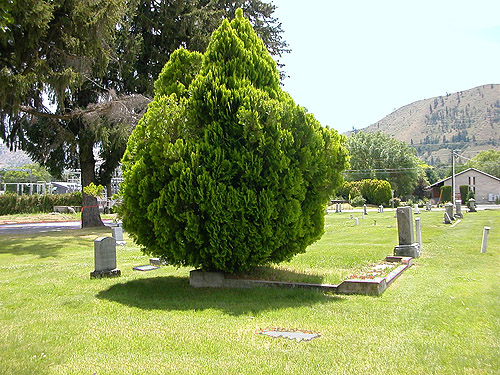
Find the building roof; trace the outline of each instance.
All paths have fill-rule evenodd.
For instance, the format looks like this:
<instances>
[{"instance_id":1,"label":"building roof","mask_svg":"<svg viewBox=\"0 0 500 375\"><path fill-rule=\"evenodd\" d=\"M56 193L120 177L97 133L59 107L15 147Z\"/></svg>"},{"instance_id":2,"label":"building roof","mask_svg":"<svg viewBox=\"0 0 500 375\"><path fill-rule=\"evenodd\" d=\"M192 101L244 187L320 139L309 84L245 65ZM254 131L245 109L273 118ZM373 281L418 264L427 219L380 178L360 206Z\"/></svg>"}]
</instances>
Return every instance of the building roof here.
<instances>
[{"instance_id":1,"label":"building roof","mask_svg":"<svg viewBox=\"0 0 500 375\"><path fill-rule=\"evenodd\" d=\"M500 178L498 178L485 172L479 170L475 168L469 168L461 172L455 174L455 178L460 175L472 170L477 172L494 179L500 182ZM452 176L450 176L437 182L433 184L426 187L425 186L425 190L427 190L439 185L452 178Z\"/></svg>"}]
</instances>

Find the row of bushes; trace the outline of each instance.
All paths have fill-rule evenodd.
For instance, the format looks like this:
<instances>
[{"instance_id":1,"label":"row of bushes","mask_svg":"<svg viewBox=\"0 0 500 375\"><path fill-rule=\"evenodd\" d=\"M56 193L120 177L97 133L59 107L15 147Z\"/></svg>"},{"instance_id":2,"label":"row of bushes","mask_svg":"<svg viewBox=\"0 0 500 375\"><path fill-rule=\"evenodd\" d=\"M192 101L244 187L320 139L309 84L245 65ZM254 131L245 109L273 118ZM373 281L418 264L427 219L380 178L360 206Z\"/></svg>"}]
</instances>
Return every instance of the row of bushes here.
<instances>
[{"instance_id":1,"label":"row of bushes","mask_svg":"<svg viewBox=\"0 0 500 375\"><path fill-rule=\"evenodd\" d=\"M470 198L475 198L475 195L468 185L461 185L459 186L460 194L460 200L461 198L463 204L466 204ZM439 200L441 203L450 202L452 198L452 186L448 185L447 185L440 187L440 200Z\"/></svg>"},{"instance_id":2,"label":"row of bushes","mask_svg":"<svg viewBox=\"0 0 500 375\"><path fill-rule=\"evenodd\" d=\"M19 195L10 193L6 193L0 196L0 215L34 213L53 212L53 206L81 206L82 202L82 197L81 192L73 192L75 193L61 194L47 194L41 195L37 194L29 195Z\"/></svg>"},{"instance_id":3,"label":"row of bushes","mask_svg":"<svg viewBox=\"0 0 500 375\"><path fill-rule=\"evenodd\" d=\"M392 197L391 186L389 182L384 180L370 179L363 179L365 180L346 182L337 190L337 195L350 199L354 205L358 205L362 200L356 197L361 197L368 203L376 205L389 205Z\"/></svg>"}]
</instances>

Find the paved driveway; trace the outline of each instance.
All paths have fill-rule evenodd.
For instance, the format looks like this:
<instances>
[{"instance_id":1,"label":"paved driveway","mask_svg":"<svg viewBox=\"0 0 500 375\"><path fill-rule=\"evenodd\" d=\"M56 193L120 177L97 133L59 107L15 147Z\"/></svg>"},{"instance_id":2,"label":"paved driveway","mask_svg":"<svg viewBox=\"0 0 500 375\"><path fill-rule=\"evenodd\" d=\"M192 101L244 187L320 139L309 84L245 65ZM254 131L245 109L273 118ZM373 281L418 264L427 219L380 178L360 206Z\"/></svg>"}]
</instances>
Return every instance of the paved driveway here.
<instances>
[{"instance_id":1,"label":"paved driveway","mask_svg":"<svg viewBox=\"0 0 500 375\"><path fill-rule=\"evenodd\" d=\"M23 234L40 233L58 231L73 229L80 229L81 225L80 221L73 221L71 222L53 222L31 223L26 223L4 224L0 225L0 235L5 234ZM103 222L107 225L111 225L111 221L107 220Z\"/></svg>"}]
</instances>

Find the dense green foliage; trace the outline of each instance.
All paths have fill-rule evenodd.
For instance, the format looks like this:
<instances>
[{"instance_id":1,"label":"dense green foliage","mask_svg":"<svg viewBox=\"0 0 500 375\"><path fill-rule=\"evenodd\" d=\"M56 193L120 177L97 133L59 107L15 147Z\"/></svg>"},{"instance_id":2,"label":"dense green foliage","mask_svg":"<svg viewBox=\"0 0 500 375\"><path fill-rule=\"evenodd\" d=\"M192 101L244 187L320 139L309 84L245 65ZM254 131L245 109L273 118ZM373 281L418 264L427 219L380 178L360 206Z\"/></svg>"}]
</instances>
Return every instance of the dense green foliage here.
<instances>
[{"instance_id":1,"label":"dense green foliage","mask_svg":"<svg viewBox=\"0 0 500 375\"><path fill-rule=\"evenodd\" d=\"M481 152L471 159L464 164L457 165L456 169L456 173L458 173L469 168L475 168L484 172L492 175L496 177L500 178L500 150L494 150L486 150ZM448 175L452 175L450 170Z\"/></svg>"},{"instance_id":2,"label":"dense green foliage","mask_svg":"<svg viewBox=\"0 0 500 375\"><path fill-rule=\"evenodd\" d=\"M351 181L356 181L364 179L379 179L389 181L396 194L394 195L403 197L412 193L417 184L419 172L421 171L421 162L415 155L415 150L403 142L397 140L386 134L379 132L373 133L359 132L348 137L346 145L350 154L350 159L351 171L346 173L346 180Z\"/></svg>"},{"instance_id":3,"label":"dense green foliage","mask_svg":"<svg viewBox=\"0 0 500 375\"><path fill-rule=\"evenodd\" d=\"M459 186L461 201L462 199L462 203L466 203L468 194L469 194L470 187L467 185L461 185Z\"/></svg>"},{"instance_id":4,"label":"dense green foliage","mask_svg":"<svg viewBox=\"0 0 500 375\"><path fill-rule=\"evenodd\" d=\"M17 182L34 182L41 181L50 182L52 178L49 172L44 168L38 164L26 164L20 168L0 170L0 181L12 183Z\"/></svg>"},{"instance_id":5,"label":"dense green foliage","mask_svg":"<svg viewBox=\"0 0 500 375\"><path fill-rule=\"evenodd\" d=\"M282 37L281 25L272 15L276 7L257 0L224 1L186 0L96 0L91 2L79 0L31 0L0 4L0 135L12 148L21 147L35 161L44 165L55 176L60 175L64 168L79 168L82 172L82 187L92 183L107 185L123 154L129 134L143 113L153 93L153 83L172 52L181 45L203 51L213 30L219 25L224 16L232 15L239 5L247 10L270 50L278 56L287 49ZM83 194L83 205L89 207L82 216L82 226L102 225L94 197ZM97 166L93 150L99 150L99 156L104 162Z\"/></svg>"},{"instance_id":6,"label":"dense green foliage","mask_svg":"<svg viewBox=\"0 0 500 375\"><path fill-rule=\"evenodd\" d=\"M80 192L74 192L76 193L60 194L45 194L41 195L37 194L29 195L19 195L11 193L7 193L0 195L0 215L20 214L29 213L47 213L53 211L53 206L81 206L82 196Z\"/></svg>"},{"instance_id":7,"label":"dense green foliage","mask_svg":"<svg viewBox=\"0 0 500 375\"><path fill-rule=\"evenodd\" d=\"M365 199L367 203L377 205L389 205L392 197L391 186L389 182L384 180L369 179L365 179L360 181L346 181L337 191L337 195L340 195L346 199L349 197L353 198L360 195Z\"/></svg>"},{"instance_id":8,"label":"dense green foliage","mask_svg":"<svg viewBox=\"0 0 500 375\"><path fill-rule=\"evenodd\" d=\"M162 71L155 87L156 95L146 114L131 135L123 161L124 181L122 185L123 199L122 211L124 226L147 253L162 257L171 264L199 267L205 270L217 270L231 273L246 270L256 265L287 260L322 236L324 208L329 196L342 179L340 173L346 164L346 151L341 144L342 138L335 131L323 127L280 88L278 71L275 63L249 23L240 10L232 22L225 21L214 33L198 74L194 77L190 74L182 82L182 87L169 80L188 69L182 70L178 62L182 59L189 62L198 61L198 56L182 50L176 52ZM189 95L184 95L187 86Z\"/></svg>"},{"instance_id":9,"label":"dense green foliage","mask_svg":"<svg viewBox=\"0 0 500 375\"><path fill-rule=\"evenodd\" d=\"M442 203L451 202L452 194L452 187L448 185L445 185L440 188L440 198L439 202Z\"/></svg>"}]
</instances>

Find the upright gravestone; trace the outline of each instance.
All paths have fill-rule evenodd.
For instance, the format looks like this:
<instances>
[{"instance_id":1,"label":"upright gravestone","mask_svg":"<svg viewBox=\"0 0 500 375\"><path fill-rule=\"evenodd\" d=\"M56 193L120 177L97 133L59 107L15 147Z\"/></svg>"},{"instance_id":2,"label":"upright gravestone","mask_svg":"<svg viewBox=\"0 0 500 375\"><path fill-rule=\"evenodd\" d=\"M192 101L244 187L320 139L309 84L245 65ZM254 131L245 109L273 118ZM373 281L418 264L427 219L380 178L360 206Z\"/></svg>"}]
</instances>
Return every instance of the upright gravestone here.
<instances>
[{"instance_id":1,"label":"upright gravestone","mask_svg":"<svg viewBox=\"0 0 500 375\"><path fill-rule=\"evenodd\" d=\"M413 218L413 214L411 206L406 206L397 208L397 217L398 229L399 245L394 248L394 256L407 256L415 258L419 257L421 253L419 245L414 241Z\"/></svg>"},{"instance_id":2,"label":"upright gravestone","mask_svg":"<svg viewBox=\"0 0 500 375\"><path fill-rule=\"evenodd\" d=\"M446 203L445 205L445 209L443 223L446 224L451 224L454 219L453 214L453 204L451 203Z\"/></svg>"},{"instance_id":3,"label":"upright gravestone","mask_svg":"<svg viewBox=\"0 0 500 375\"><path fill-rule=\"evenodd\" d=\"M455 217L458 218L463 218L463 215L461 207L461 201L456 201L455 205L456 209Z\"/></svg>"},{"instance_id":4,"label":"upright gravestone","mask_svg":"<svg viewBox=\"0 0 500 375\"><path fill-rule=\"evenodd\" d=\"M126 245L126 241L124 241L123 234L123 228L120 226L116 226L118 227L112 227L112 236L115 240L116 241L116 245Z\"/></svg>"},{"instance_id":5,"label":"upright gravestone","mask_svg":"<svg viewBox=\"0 0 500 375\"><path fill-rule=\"evenodd\" d=\"M367 206L365 203L363 206L363 214L366 215L367 215Z\"/></svg>"},{"instance_id":6,"label":"upright gravestone","mask_svg":"<svg viewBox=\"0 0 500 375\"><path fill-rule=\"evenodd\" d=\"M94 256L95 270L90 273L91 278L113 277L121 275L121 271L116 268L116 242L114 238L108 237L100 237L94 240Z\"/></svg>"},{"instance_id":7,"label":"upright gravestone","mask_svg":"<svg viewBox=\"0 0 500 375\"><path fill-rule=\"evenodd\" d=\"M431 211L431 203L432 202L428 201L426 203L426 211Z\"/></svg>"},{"instance_id":8,"label":"upright gravestone","mask_svg":"<svg viewBox=\"0 0 500 375\"><path fill-rule=\"evenodd\" d=\"M470 198L468 204L469 202L469 212L477 212L476 209L475 200L474 198Z\"/></svg>"},{"instance_id":9,"label":"upright gravestone","mask_svg":"<svg viewBox=\"0 0 500 375\"><path fill-rule=\"evenodd\" d=\"M414 213L416 214L420 214L420 212L418 204L414 204Z\"/></svg>"},{"instance_id":10,"label":"upright gravestone","mask_svg":"<svg viewBox=\"0 0 500 375\"><path fill-rule=\"evenodd\" d=\"M383 205L380 205L378 211L380 213L384 213L384 209Z\"/></svg>"},{"instance_id":11,"label":"upright gravestone","mask_svg":"<svg viewBox=\"0 0 500 375\"><path fill-rule=\"evenodd\" d=\"M342 211L342 203L338 203L338 209L341 214Z\"/></svg>"},{"instance_id":12,"label":"upright gravestone","mask_svg":"<svg viewBox=\"0 0 500 375\"><path fill-rule=\"evenodd\" d=\"M415 218L415 224L416 238L416 242L418 243L420 250L421 253L422 249L422 244L421 225L421 221L420 217L416 217L418 218Z\"/></svg>"}]
</instances>

